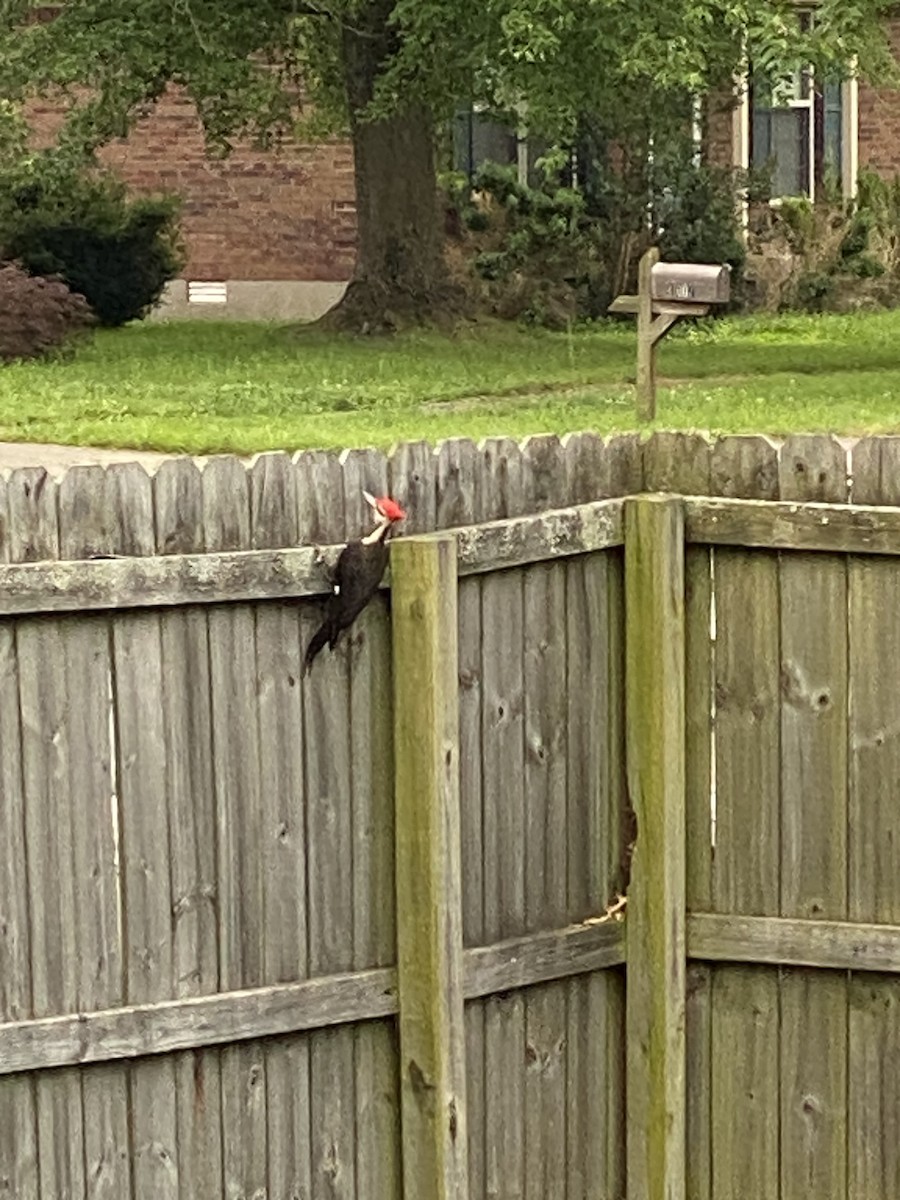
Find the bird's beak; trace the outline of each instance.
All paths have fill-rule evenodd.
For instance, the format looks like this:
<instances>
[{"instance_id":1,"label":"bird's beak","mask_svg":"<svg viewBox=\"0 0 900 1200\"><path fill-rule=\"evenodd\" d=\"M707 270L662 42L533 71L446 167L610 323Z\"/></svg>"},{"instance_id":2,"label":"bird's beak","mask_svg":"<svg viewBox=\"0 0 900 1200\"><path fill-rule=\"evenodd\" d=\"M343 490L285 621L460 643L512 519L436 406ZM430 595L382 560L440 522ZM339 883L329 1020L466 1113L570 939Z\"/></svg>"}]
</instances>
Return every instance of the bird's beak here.
<instances>
[{"instance_id":1,"label":"bird's beak","mask_svg":"<svg viewBox=\"0 0 900 1200\"><path fill-rule=\"evenodd\" d=\"M363 495L367 503L378 513L378 507L376 498L372 494L367 491L363 490Z\"/></svg>"}]
</instances>

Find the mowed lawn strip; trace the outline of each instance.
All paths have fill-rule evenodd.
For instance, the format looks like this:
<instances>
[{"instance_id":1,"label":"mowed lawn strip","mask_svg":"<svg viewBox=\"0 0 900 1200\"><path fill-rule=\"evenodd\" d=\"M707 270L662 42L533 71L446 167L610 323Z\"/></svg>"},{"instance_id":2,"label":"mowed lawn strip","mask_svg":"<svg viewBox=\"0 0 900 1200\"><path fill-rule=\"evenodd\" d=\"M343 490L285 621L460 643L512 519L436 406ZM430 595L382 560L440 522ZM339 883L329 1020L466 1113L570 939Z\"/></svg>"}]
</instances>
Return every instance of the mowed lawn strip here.
<instances>
[{"instance_id":1,"label":"mowed lawn strip","mask_svg":"<svg viewBox=\"0 0 900 1200\"><path fill-rule=\"evenodd\" d=\"M391 444L399 440L560 432L588 428L604 433L633 429L634 327L625 321L555 332L503 324L476 325L453 336L422 332L389 339L353 339L288 325L197 321L188 323L149 323L101 333L67 360L9 365L0 370L0 439L196 453L236 452ZM900 312L833 316L735 317L681 326L661 345L657 428L703 429L715 432L900 432Z\"/></svg>"}]
</instances>

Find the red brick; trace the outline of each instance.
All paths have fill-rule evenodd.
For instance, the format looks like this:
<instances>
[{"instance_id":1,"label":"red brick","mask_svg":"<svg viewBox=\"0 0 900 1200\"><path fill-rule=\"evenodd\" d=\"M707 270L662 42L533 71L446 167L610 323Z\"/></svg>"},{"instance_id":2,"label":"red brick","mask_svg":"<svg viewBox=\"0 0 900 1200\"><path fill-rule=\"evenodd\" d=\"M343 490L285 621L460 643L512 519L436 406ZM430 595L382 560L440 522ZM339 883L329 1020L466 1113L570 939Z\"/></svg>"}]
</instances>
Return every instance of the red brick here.
<instances>
[{"instance_id":1,"label":"red brick","mask_svg":"<svg viewBox=\"0 0 900 1200\"><path fill-rule=\"evenodd\" d=\"M892 176L900 170L900 90L889 88L875 88L859 83L859 163L861 169L870 168L881 174ZM900 56L900 16L887 19L890 43L895 56Z\"/></svg>"},{"instance_id":2,"label":"red brick","mask_svg":"<svg viewBox=\"0 0 900 1200\"><path fill-rule=\"evenodd\" d=\"M173 87L126 139L117 139L103 150L101 159L114 168L136 195L175 191L183 200L182 232L189 259L182 274L188 278L346 281L351 275L355 257L355 221L345 213L332 213L332 199L352 194L352 149L332 140L311 147L285 139L279 151L267 154L249 143L238 143L229 158L220 161L206 157L201 127L192 102ZM44 102L33 104L29 113L36 146L51 144L63 119L63 105Z\"/></svg>"}]
</instances>

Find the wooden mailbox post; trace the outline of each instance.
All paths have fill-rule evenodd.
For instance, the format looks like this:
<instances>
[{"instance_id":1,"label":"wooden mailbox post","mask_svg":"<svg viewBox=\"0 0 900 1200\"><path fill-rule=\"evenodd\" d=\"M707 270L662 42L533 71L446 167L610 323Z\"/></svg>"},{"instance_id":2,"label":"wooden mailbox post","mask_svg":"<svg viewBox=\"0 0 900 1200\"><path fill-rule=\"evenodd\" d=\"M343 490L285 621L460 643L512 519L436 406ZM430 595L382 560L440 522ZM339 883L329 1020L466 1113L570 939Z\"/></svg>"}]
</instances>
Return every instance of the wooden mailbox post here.
<instances>
[{"instance_id":1,"label":"wooden mailbox post","mask_svg":"<svg viewBox=\"0 0 900 1200\"><path fill-rule=\"evenodd\" d=\"M639 265L638 294L618 296L607 309L612 313L638 315L636 402L638 420L649 421L655 417L656 405L655 355L658 342L679 317L708 315L711 306L727 303L730 298L730 266L677 263L659 263L659 249L653 246L642 257Z\"/></svg>"}]
</instances>

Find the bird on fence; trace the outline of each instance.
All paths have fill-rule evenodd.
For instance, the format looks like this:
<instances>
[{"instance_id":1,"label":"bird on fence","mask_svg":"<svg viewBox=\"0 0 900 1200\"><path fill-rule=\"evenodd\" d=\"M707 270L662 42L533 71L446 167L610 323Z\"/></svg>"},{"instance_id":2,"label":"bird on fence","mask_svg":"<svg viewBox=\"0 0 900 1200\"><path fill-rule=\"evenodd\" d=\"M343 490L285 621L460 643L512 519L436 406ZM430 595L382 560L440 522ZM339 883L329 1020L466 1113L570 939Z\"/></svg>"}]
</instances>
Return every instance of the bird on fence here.
<instances>
[{"instance_id":1,"label":"bird on fence","mask_svg":"<svg viewBox=\"0 0 900 1200\"><path fill-rule=\"evenodd\" d=\"M343 634L353 623L376 593L388 562L388 542L395 525L408 515L399 504L388 496L377 498L365 491L363 496L376 513L377 523L372 532L360 539L349 542L342 550L331 576L332 593L327 600L323 622L311 638L305 654L303 674L307 674L317 654L328 644L331 651L335 650Z\"/></svg>"}]
</instances>

